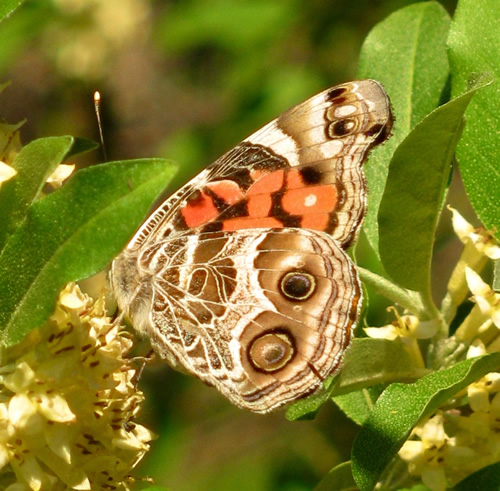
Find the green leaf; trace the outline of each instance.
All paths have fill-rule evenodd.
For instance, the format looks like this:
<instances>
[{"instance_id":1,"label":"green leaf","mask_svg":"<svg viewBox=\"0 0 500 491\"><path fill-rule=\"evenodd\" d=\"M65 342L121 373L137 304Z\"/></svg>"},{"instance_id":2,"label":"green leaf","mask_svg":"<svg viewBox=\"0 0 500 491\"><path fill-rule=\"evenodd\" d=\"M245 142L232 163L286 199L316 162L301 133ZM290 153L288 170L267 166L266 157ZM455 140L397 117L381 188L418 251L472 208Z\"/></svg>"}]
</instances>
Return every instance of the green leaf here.
<instances>
[{"instance_id":1,"label":"green leaf","mask_svg":"<svg viewBox=\"0 0 500 491\"><path fill-rule=\"evenodd\" d=\"M422 419L430 415L457 393L487 373L500 370L500 352L463 361L448 369L434 372L411 384L393 384L386 389L377 401L373 411L355 439L352 451L353 475L361 491L373 489L384 470L395 456L409 435L413 427Z\"/></svg>"},{"instance_id":2,"label":"green leaf","mask_svg":"<svg viewBox=\"0 0 500 491\"><path fill-rule=\"evenodd\" d=\"M393 136L383 145L374 150L365 166L368 186L368 209L363 228L371 246L378 256L378 226L377 217L379 205L383 195L390 159L396 148L414 126L418 124L426 115L438 106L449 74L446 45L450 19L445 9L438 2L427 2L411 5L395 12L380 23L369 33L362 47L357 78L374 78L382 83L390 97L395 117Z\"/></svg>"},{"instance_id":3,"label":"green leaf","mask_svg":"<svg viewBox=\"0 0 500 491\"><path fill-rule=\"evenodd\" d=\"M339 375L328 383L324 391L305 398L288 407L286 413L286 418L291 421L299 419L312 419L323 404L334 395L346 394L353 391L357 391L365 387L405 380L413 380L419 375L416 371L407 352L400 342L381 339L362 338L364 339L355 339L345 355L344 363Z\"/></svg>"},{"instance_id":4,"label":"green leaf","mask_svg":"<svg viewBox=\"0 0 500 491\"><path fill-rule=\"evenodd\" d=\"M0 3L0 20L2 20L6 18L26 0L2 0Z\"/></svg>"},{"instance_id":5,"label":"green leaf","mask_svg":"<svg viewBox=\"0 0 500 491\"><path fill-rule=\"evenodd\" d=\"M339 395L380 384L387 384L396 381L413 380L422 374L417 372L406 349L400 341L383 339L363 338L354 340L350 349L346 352L344 364L335 387L334 395Z\"/></svg>"},{"instance_id":6,"label":"green leaf","mask_svg":"<svg viewBox=\"0 0 500 491\"><path fill-rule=\"evenodd\" d=\"M25 220L8 241L0 257L0 325L3 329L2 342L7 345L17 342L30 330L42 324L52 312L59 291L69 282L87 277L102 269L121 249L143 220L151 205L174 174L175 168L172 163L161 159L149 159L125 162L114 162L91 167L77 172L62 188L35 202L29 209Z\"/></svg>"},{"instance_id":7,"label":"green leaf","mask_svg":"<svg viewBox=\"0 0 500 491\"><path fill-rule=\"evenodd\" d=\"M495 82L475 96L466 112L466 123L462 138L456 150L459 167L467 193L476 212L485 227L493 231L496 237L500 240L500 201L499 197L500 181L500 167L499 163L500 147L500 73L500 38L499 34L500 4L499 0L461 0L458 4L448 41L450 62L452 73L452 94L459 94L466 90L469 73L490 73Z\"/></svg>"},{"instance_id":8,"label":"green leaf","mask_svg":"<svg viewBox=\"0 0 500 491\"><path fill-rule=\"evenodd\" d=\"M454 487L454 491L473 491L496 490L500 489L500 463L495 463L484 468L472 474L463 480Z\"/></svg>"},{"instance_id":9,"label":"green leaf","mask_svg":"<svg viewBox=\"0 0 500 491\"><path fill-rule=\"evenodd\" d=\"M382 263L387 273L397 284L411 290L423 292L429 296L430 288L430 271L435 231L443 203L445 189L449 179L454 151L463 127L463 115L477 87L435 110L417 125L397 149L390 163L386 186L379 210L379 250Z\"/></svg>"},{"instance_id":10,"label":"green leaf","mask_svg":"<svg viewBox=\"0 0 500 491\"><path fill-rule=\"evenodd\" d=\"M328 472L325 476L314 489L314 491L329 491L333 490L337 491L348 490L352 490L356 488L356 485L352 475L351 464L350 462L345 462L338 465Z\"/></svg>"},{"instance_id":11,"label":"green leaf","mask_svg":"<svg viewBox=\"0 0 500 491\"><path fill-rule=\"evenodd\" d=\"M351 419L360 426L364 424L370 415L377 400L385 387L382 385L377 385L379 386L365 388L357 391L351 392L347 394L334 396L333 400L338 407Z\"/></svg>"},{"instance_id":12,"label":"green leaf","mask_svg":"<svg viewBox=\"0 0 500 491\"><path fill-rule=\"evenodd\" d=\"M315 418L317 413L324 403L325 403L330 399L337 380L334 376L324 383L325 387L321 392L317 393L298 401L286 408L285 416L288 421L305 420L311 420Z\"/></svg>"},{"instance_id":13,"label":"green leaf","mask_svg":"<svg viewBox=\"0 0 500 491\"><path fill-rule=\"evenodd\" d=\"M65 157L66 160L77 155L80 155L96 149L99 148L99 144L97 142L83 138L75 137L74 139L74 143L67 155Z\"/></svg>"},{"instance_id":14,"label":"green leaf","mask_svg":"<svg viewBox=\"0 0 500 491\"><path fill-rule=\"evenodd\" d=\"M18 172L16 176L2 185L0 189L0 251L3 247L8 237L25 217L27 209L38 196L48 177L67 155L74 143L74 138L70 136L44 138L36 140L23 147L13 161L12 166Z\"/></svg>"},{"instance_id":15,"label":"green leaf","mask_svg":"<svg viewBox=\"0 0 500 491\"><path fill-rule=\"evenodd\" d=\"M399 305L405 309L421 318L425 318L428 313L428 307L423 303L419 294L400 287L388 279L362 267L358 267L358 271L363 284L372 288L378 295L383 296L390 300L390 301Z\"/></svg>"}]
</instances>

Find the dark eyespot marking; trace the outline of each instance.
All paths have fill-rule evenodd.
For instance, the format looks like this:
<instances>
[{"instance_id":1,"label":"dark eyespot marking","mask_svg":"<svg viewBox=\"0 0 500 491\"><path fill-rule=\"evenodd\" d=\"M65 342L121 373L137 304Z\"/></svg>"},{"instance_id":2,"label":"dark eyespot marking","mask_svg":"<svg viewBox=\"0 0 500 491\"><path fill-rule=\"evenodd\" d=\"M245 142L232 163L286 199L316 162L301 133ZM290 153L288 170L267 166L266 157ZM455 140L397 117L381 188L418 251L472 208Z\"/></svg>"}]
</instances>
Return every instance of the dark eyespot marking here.
<instances>
[{"instance_id":1,"label":"dark eyespot marking","mask_svg":"<svg viewBox=\"0 0 500 491\"><path fill-rule=\"evenodd\" d=\"M249 346L248 353L248 357L250 362L255 369L262 372L269 373L275 372L286 366L292 359L296 352L295 343L293 338L287 330L283 328L277 328L260 335L253 340Z\"/></svg>"},{"instance_id":2,"label":"dark eyespot marking","mask_svg":"<svg viewBox=\"0 0 500 491\"><path fill-rule=\"evenodd\" d=\"M316 280L312 274L302 271L292 271L285 274L280 281L280 289L282 294L290 300L295 301L304 301L311 297L316 288Z\"/></svg>"},{"instance_id":3,"label":"dark eyespot marking","mask_svg":"<svg viewBox=\"0 0 500 491\"><path fill-rule=\"evenodd\" d=\"M347 89L340 87L342 88L335 88L328 92L326 96L326 98L328 101L332 101L342 95L346 90Z\"/></svg>"},{"instance_id":4,"label":"dark eyespot marking","mask_svg":"<svg viewBox=\"0 0 500 491\"><path fill-rule=\"evenodd\" d=\"M344 136L351 133L356 127L355 121L348 119L343 119L334 123L331 127L332 136Z\"/></svg>"},{"instance_id":5,"label":"dark eyespot marking","mask_svg":"<svg viewBox=\"0 0 500 491\"><path fill-rule=\"evenodd\" d=\"M316 184L320 183L322 177L322 173L318 170L313 167L306 167L300 170L300 174L304 183L304 184L308 185L312 184Z\"/></svg>"}]
</instances>

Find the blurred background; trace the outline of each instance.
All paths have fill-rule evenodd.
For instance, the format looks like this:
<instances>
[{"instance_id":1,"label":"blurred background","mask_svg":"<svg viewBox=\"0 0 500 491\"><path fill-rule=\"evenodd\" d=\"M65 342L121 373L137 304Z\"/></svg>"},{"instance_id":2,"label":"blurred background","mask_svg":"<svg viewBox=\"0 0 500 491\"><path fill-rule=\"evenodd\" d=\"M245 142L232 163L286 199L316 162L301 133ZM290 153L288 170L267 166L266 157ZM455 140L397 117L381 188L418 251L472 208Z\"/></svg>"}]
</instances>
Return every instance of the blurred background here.
<instances>
[{"instance_id":1,"label":"blurred background","mask_svg":"<svg viewBox=\"0 0 500 491\"><path fill-rule=\"evenodd\" d=\"M98 131L92 97L95 90L101 91L104 137L109 160L121 160L140 157L164 157L179 161L180 171L169 191L173 190L234 145L287 108L325 88L355 77L358 55L364 37L373 26L395 10L413 2L402 0L309 0L237 0L29 0L0 26L0 82L12 82L1 96L1 117L12 123L27 118L22 131L23 144L40 137L67 134L98 140ZM315 421L288 423L282 413L268 416L253 415L234 408L214 390L193 379L159 364L146 369L140 384L148 399L141 419L160 436L135 475L153 477L156 483L175 490L235 489L244 490L310 490L330 468L347 459L357 427L330 404L326 404ZM376 297L369 300L368 324L379 325L387 322L386 304ZM457 244L449 240L449 224L438 237L439 254L451 260L458 254ZM103 161L101 152L96 151L78 160L81 167ZM364 267L370 267L370 254L362 239L358 255ZM453 200L464 201L459 181L452 188ZM455 0L441 2L452 14ZM438 272L444 286L448 275Z\"/></svg>"}]
</instances>

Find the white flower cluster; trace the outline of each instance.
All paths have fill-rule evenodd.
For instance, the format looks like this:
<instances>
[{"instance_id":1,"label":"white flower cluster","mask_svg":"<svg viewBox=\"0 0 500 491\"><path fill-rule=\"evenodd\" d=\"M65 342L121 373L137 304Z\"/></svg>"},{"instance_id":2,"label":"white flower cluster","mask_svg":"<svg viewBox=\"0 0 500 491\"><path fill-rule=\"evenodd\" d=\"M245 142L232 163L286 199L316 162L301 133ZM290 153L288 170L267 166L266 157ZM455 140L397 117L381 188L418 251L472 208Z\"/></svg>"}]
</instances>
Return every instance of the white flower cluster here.
<instances>
[{"instance_id":1,"label":"white flower cluster","mask_svg":"<svg viewBox=\"0 0 500 491\"><path fill-rule=\"evenodd\" d=\"M3 351L0 367L0 461L2 489L11 491L53 489L128 489L129 473L149 449L152 432L133 421L143 402L143 394L137 390L134 381L136 371L124 357L133 344L128 335L106 317L103 300L93 301L72 284L61 293L55 313L46 325L29 333L22 342Z\"/></svg>"}]
</instances>

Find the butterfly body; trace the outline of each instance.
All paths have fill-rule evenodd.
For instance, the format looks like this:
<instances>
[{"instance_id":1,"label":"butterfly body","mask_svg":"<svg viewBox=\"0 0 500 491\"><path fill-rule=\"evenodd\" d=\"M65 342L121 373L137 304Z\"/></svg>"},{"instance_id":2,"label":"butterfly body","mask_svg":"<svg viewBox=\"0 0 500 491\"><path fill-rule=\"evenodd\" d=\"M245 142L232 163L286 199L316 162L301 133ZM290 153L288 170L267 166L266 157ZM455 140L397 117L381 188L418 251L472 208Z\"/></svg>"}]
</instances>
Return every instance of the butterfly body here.
<instances>
[{"instance_id":1,"label":"butterfly body","mask_svg":"<svg viewBox=\"0 0 500 491\"><path fill-rule=\"evenodd\" d=\"M168 199L148 218L124 251L113 263L112 281L119 307L127 312L135 328L149 337L155 350L172 365L194 374L207 383L215 386L236 405L256 412L265 413L317 390L325 379L338 371L359 313L362 293L356 269L345 250L355 238L365 212L366 188L362 166L371 147L387 139L392 123L389 101L380 85L374 80L347 83L325 91L286 112L228 152Z\"/></svg>"}]
</instances>

